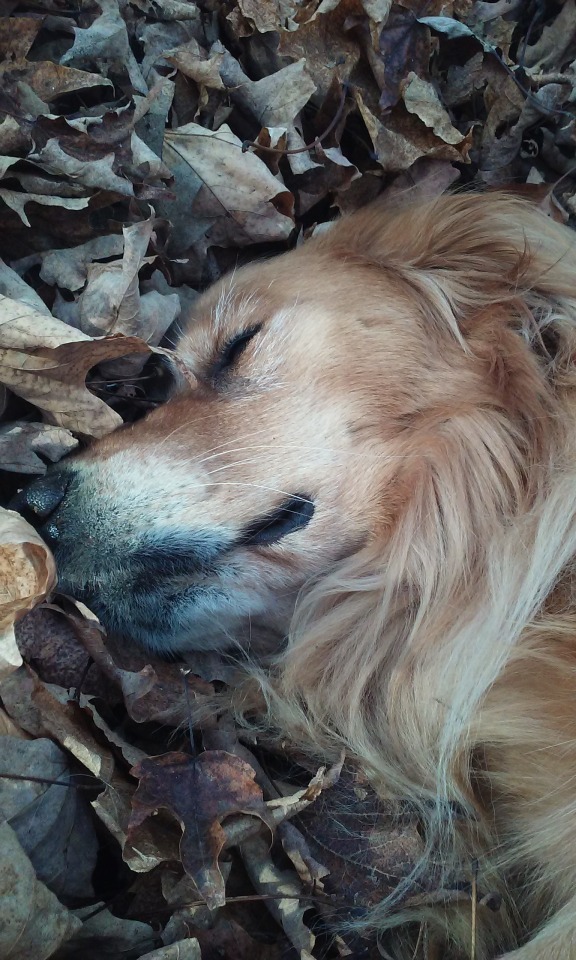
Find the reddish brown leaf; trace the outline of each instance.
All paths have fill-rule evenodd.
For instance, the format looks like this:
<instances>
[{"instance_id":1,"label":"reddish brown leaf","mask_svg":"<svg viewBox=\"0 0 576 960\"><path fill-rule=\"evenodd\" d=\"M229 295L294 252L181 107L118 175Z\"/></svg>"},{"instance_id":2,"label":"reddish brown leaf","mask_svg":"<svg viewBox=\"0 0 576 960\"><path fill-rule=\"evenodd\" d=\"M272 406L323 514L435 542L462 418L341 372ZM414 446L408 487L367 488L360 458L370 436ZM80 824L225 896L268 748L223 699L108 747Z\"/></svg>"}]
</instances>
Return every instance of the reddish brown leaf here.
<instances>
[{"instance_id":1,"label":"reddish brown leaf","mask_svg":"<svg viewBox=\"0 0 576 960\"><path fill-rule=\"evenodd\" d=\"M128 831L128 840L133 845L138 846L138 827L150 816L160 809L167 810L181 825L183 832L180 848L181 860L186 871L194 880L202 897L212 909L225 903L224 881L218 863L218 858L226 839L221 824L223 819L238 813L248 814L258 817L272 829L272 820L264 803L261 790L254 781L254 771L245 761L223 751L211 751L194 758L182 753L171 753L146 759L136 766L131 772L141 780L133 799L133 810Z\"/></svg>"}]
</instances>

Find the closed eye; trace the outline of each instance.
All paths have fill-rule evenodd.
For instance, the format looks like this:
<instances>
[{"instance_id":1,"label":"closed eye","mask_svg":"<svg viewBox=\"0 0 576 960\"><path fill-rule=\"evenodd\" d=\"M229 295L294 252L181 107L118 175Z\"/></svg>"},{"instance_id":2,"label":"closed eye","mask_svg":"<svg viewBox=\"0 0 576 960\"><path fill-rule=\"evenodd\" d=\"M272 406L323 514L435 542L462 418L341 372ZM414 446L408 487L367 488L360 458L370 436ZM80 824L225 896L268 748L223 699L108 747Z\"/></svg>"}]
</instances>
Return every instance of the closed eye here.
<instances>
[{"instance_id":1,"label":"closed eye","mask_svg":"<svg viewBox=\"0 0 576 960\"><path fill-rule=\"evenodd\" d=\"M238 541L238 545L249 546L263 546L276 543L288 535L308 525L314 514L315 509L314 502L309 498L302 495L296 495L286 500L275 510L250 523L243 531Z\"/></svg>"},{"instance_id":2,"label":"closed eye","mask_svg":"<svg viewBox=\"0 0 576 960\"><path fill-rule=\"evenodd\" d=\"M259 333L262 328L262 324L258 324L236 334L228 340L218 354L213 362L211 370L211 379L217 379L220 375L233 367L245 350L251 340Z\"/></svg>"}]
</instances>

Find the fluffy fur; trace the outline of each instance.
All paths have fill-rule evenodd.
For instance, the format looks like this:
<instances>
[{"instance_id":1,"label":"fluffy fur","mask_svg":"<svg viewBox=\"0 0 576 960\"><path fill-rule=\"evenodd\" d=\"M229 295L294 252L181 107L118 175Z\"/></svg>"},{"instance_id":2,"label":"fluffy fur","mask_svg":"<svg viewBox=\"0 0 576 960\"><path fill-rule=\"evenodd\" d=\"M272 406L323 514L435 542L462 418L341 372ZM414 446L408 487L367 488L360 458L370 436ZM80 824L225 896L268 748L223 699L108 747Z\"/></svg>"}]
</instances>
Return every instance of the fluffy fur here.
<instances>
[{"instance_id":1,"label":"fluffy fur","mask_svg":"<svg viewBox=\"0 0 576 960\"><path fill-rule=\"evenodd\" d=\"M265 665L253 668L271 724L316 756L337 757L343 746L385 797L409 798L424 819L429 855L451 869L478 870L478 889L500 892L504 903L497 913L477 907L475 960L566 960L576 956L576 611L573 582L576 545L576 248L573 234L518 199L493 194L453 196L389 211L374 204L284 257L239 271L202 297L177 350L198 380L196 389L175 398L140 424L105 439L71 464L76 477L59 514L64 533L58 553L65 582L81 594L89 584L104 621L135 635L152 646L190 648L238 642L266 652ZM182 528L227 545L218 561L205 560L200 588L183 600L175 589L161 593L171 630L153 628L154 612L134 601L135 568L144 537L176 541ZM313 498L316 512L310 524L268 547L241 546L237 532L276 501L280 492ZM424 919L446 939L444 957L471 955L471 906L402 915L388 903L374 917L379 927ZM221 384L205 372L216 345L238 328L265 325ZM65 539L91 501L92 548ZM97 563L114 539L108 571ZM412 956L404 935L398 940L398 956ZM129 512L130 489L140 506Z\"/></svg>"}]
</instances>

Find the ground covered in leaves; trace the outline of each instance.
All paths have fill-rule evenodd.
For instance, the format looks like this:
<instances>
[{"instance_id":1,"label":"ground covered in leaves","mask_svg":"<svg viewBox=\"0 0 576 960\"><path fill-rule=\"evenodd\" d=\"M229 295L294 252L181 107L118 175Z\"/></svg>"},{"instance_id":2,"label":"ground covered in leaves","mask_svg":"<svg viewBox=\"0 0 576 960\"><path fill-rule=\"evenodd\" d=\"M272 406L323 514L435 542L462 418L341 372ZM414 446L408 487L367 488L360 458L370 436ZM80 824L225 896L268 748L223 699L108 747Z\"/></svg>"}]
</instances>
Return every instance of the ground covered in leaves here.
<instances>
[{"instance_id":1,"label":"ground covered in leaves","mask_svg":"<svg viewBox=\"0 0 576 960\"><path fill-rule=\"evenodd\" d=\"M285 250L323 223L382 194L408 190L427 197L451 188L507 186L527 195L560 221L576 217L575 146L576 0L200 0L1 0L0 41L0 496L4 506L22 485L78 446L142 415L163 398L159 356L170 347L179 319L190 314L197 290L240 261ZM230 666L206 654L183 666L157 662L106 638L88 612L53 591L55 573L50 553L31 527L13 511L0 511L0 959L42 960L47 957L266 960L392 956L385 942L330 932L334 918L355 919L408 875L421 850L418 826L405 811L379 807L359 773L347 769L317 770L289 751L245 737L224 714L191 729L181 723L191 702L226 690ZM404 905L440 898L446 909L471 900L471 877L464 876L449 890L437 890L433 876L407 890ZM423 929L414 960L436 960L439 954ZM498 909L485 894L481 909Z\"/></svg>"}]
</instances>

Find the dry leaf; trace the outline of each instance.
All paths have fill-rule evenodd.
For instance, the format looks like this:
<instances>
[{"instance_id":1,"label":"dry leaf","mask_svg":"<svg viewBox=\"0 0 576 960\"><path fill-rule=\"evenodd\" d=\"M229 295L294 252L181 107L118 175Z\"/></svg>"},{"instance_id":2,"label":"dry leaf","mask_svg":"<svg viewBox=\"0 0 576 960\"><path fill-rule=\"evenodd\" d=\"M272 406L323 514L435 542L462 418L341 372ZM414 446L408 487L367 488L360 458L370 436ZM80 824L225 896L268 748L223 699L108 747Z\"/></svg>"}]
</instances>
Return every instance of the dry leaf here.
<instances>
[{"instance_id":1,"label":"dry leaf","mask_svg":"<svg viewBox=\"0 0 576 960\"><path fill-rule=\"evenodd\" d=\"M0 508L0 678L16 669L22 662L14 638L14 622L35 606L53 588L56 578L55 566L51 553L33 528L18 513Z\"/></svg>"},{"instance_id":2,"label":"dry leaf","mask_svg":"<svg viewBox=\"0 0 576 960\"><path fill-rule=\"evenodd\" d=\"M43 457L52 462L56 462L69 453L78 445L78 440L67 430L62 427L22 421L15 421L0 425L0 461L4 470L32 474L45 474L47 467Z\"/></svg>"},{"instance_id":3,"label":"dry leaf","mask_svg":"<svg viewBox=\"0 0 576 960\"><path fill-rule=\"evenodd\" d=\"M401 5L394 4L379 37L379 51L383 66L383 70L379 76L381 83L380 109L385 113L399 101L401 94L401 84L410 70L417 76L425 78L428 74L431 49L429 32L422 24L416 23L412 11Z\"/></svg>"},{"instance_id":4,"label":"dry leaf","mask_svg":"<svg viewBox=\"0 0 576 960\"><path fill-rule=\"evenodd\" d=\"M81 921L74 917L36 877L33 867L18 841L15 833L7 822L1 822L0 827L0 889L2 893L0 900L0 955L8 960L47 960L57 948L72 936L81 926Z\"/></svg>"},{"instance_id":5,"label":"dry leaf","mask_svg":"<svg viewBox=\"0 0 576 960\"><path fill-rule=\"evenodd\" d=\"M38 406L53 423L85 435L101 436L118 426L121 421L118 415L85 388L85 380L88 370L105 360L123 356L149 353L149 348L143 341L133 337L116 337L94 341L84 334L53 318L44 316L23 304L0 295L0 381L9 386L13 392Z\"/></svg>"},{"instance_id":6,"label":"dry leaf","mask_svg":"<svg viewBox=\"0 0 576 960\"><path fill-rule=\"evenodd\" d=\"M187 938L153 951L142 956L141 960L202 960L201 952L198 940L194 938Z\"/></svg>"},{"instance_id":7,"label":"dry leaf","mask_svg":"<svg viewBox=\"0 0 576 960\"><path fill-rule=\"evenodd\" d=\"M255 888L261 895L273 898L266 901L266 906L284 930L290 942L296 950L301 960L314 960L312 953L316 938L304 921L304 914L311 904L301 903L298 898L302 893L297 876L285 870L280 870L274 863L270 855L270 845L264 837L255 836L241 846L242 859L248 874Z\"/></svg>"},{"instance_id":8,"label":"dry leaf","mask_svg":"<svg viewBox=\"0 0 576 960\"><path fill-rule=\"evenodd\" d=\"M221 906L225 901L224 881L218 863L218 857L225 844L226 837L221 825L223 819L237 813L251 814L271 826L271 821L259 788L254 781L254 771L246 762L224 751L209 751L195 758L183 753L173 753L145 759L131 772L141 779L134 798L128 837L131 845L139 846L139 826L158 809L168 810L180 824L183 831L180 850L182 864L210 908Z\"/></svg>"},{"instance_id":9,"label":"dry leaf","mask_svg":"<svg viewBox=\"0 0 576 960\"><path fill-rule=\"evenodd\" d=\"M406 82L402 87L402 96L407 110L417 116L441 139L450 144L459 144L465 136L454 127L446 110L441 103L437 92L431 83L418 77L415 73L411 72L407 75Z\"/></svg>"},{"instance_id":10,"label":"dry leaf","mask_svg":"<svg viewBox=\"0 0 576 960\"><path fill-rule=\"evenodd\" d=\"M22 193L12 190L4 188L0 188L0 197L8 207L13 210L18 214L25 226L30 227L31 225L26 213L26 205L29 203L36 203L42 206L57 207L73 210L79 210L84 209L88 206L89 198L69 198L30 193Z\"/></svg>"},{"instance_id":11,"label":"dry leaf","mask_svg":"<svg viewBox=\"0 0 576 960\"><path fill-rule=\"evenodd\" d=\"M125 22L121 15L117 0L100 0L99 5L101 14L95 18L90 26L86 28L74 27L75 40L73 45L61 59L61 63L83 65L87 64L97 66L105 77L112 68L127 71L131 84L138 92L147 93L147 87L139 67L130 46Z\"/></svg>"},{"instance_id":12,"label":"dry leaf","mask_svg":"<svg viewBox=\"0 0 576 960\"><path fill-rule=\"evenodd\" d=\"M96 865L98 844L87 800L82 792L75 789L75 779L68 755L62 752L50 739L23 740L4 736L1 741L0 806L3 816L15 831L21 845L30 859L39 880L61 899L89 898L93 896L92 875ZM31 779L16 781L3 779L1 775L3 771Z\"/></svg>"},{"instance_id":13,"label":"dry leaf","mask_svg":"<svg viewBox=\"0 0 576 960\"><path fill-rule=\"evenodd\" d=\"M161 203L163 213L175 220L176 226L183 218L188 226L183 225L183 239L198 250L204 250L209 246L243 246L260 242L287 239L293 228L291 195L268 170L264 163L250 152L242 153L242 143L225 124L216 133L192 122L166 134L166 160L175 176L175 191L179 193L179 184L184 183L184 210L179 201ZM191 225L190 209L194 215Z\"/></svg>"}]
</instances>

